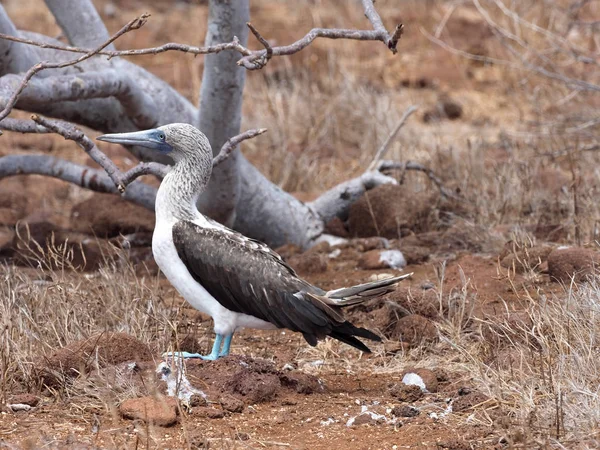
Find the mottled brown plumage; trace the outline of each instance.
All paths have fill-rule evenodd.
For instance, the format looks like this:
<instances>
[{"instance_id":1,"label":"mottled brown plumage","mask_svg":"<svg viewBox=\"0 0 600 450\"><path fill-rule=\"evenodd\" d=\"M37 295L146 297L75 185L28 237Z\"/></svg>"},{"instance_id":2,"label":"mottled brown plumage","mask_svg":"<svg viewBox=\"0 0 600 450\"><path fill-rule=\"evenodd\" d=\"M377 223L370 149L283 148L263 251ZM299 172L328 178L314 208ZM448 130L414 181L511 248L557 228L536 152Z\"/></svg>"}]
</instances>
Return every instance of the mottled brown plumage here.
<instances>
[{"instance_id":1,"label":"mottled brown plumage","mask_svg":"<svg viewBox=\"0 0 600 450\"><path fill-rule=\"evenodd\" d=\"M354 336L380 341L379 337L370 331L353 325L345 319L342 313L343 296L340 303L329 297L327 292L299 278L292 268L283 261L280 256L264 244L229 230L204 228L188 221L180 221L173 226L173 241L179 256L191 274L221 305L232 311L257 317L278 327L302 333L309 344L316 345L318 339L331 336L363 351L370 350ZM349 295L363 294L361 301L389 292L399 280L389 279L374 286L371 282L362 288L350 288ZM370 295L366 292L370 290L374 292Z\"/></svg>"}]
</instances>

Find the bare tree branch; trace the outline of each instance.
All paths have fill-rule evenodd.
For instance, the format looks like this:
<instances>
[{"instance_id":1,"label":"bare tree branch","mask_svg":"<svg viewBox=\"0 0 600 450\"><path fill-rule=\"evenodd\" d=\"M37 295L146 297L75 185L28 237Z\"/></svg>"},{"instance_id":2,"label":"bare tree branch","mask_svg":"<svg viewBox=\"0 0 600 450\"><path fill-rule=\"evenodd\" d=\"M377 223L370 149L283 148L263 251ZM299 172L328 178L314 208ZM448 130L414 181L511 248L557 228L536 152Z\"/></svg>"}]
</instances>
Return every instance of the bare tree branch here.
<instances>
[{"instance_id":1,"label":"bare tree branch","mask_svg":"<svg viewBox=\"0 0 600 450\"><path fill-rule=\"evenodd\" d=\"M94 191L106 193L119 193L110 177L102 170L95 169L48 155L37 155L9 155L0 157L0 179L5 177L26 174L38 174L57 178ZM124 198L147 208L153 211L157 189L140 182L131 184L123 196Z\"/></svg>"},{"instance_id":2,"label":"bare tree branch","mask_svg":"<svg viewBox=\"0 0 600 450\"><path fill-rule=\"evenodd\" d=\"M232 138L228 139L222 147L218 155L214 157L213 162L213 168L217 166L227 159L230 155L237 147L244 140L253 138L266 132L268 129L251 129Z\"/></svg>"},{"instance_id":3,"label":"bare tree branch","mask_svg":"<svg viewBox=\"0 0 600 450\"><path fill-rule=\"evenodd\" d=\"M339 217L345 220L348 216L350 205L360 198L366 191L383 184L397 184L396 180L375 170L366 172L358 177L344 182L321 194L318 198L307 205L317 213L325 224L335 217Z\"/></svg>"},{"instance_id":4,"label":"bare tree branch","mask_svg":"<svg viewBox=\"0 0 600 450\"><path fill-rule=\"evenodd\" d=\"M4 108L0 113L0 121L8 116L15 105L20 95L23 91L32 77L41 70L62 68L74 65L86 60L97 54L104 48L126 33L130 31L138 29L145 24L148 17L146 13L132 20L111 37L109 40L104 42L100 46L76 59L60 63L50 62L41 62L33 66L27 71L20 84L8 101Z\"/></svg>"},{"instance_id":5,"label":"bare tree branch","mask_svg":"<svg viewBox=\"0 0 600 450\"><path fill-rule=\"evenodd\" d=\"M264 67L267 63L273 56L273 50L271 46L268 42L258 31L249 21L247 24L248 27L259 42L265 47L265 52L264 59L259 62Z\"/></svg>"},{"instance_id":6,"label":"bare tree branch","mask_svg":"<svg viewBox=\"0 0 600 450\"><path fill-rule=\"evenodd\" d=\"M241 45L238 39L234 38L231 42L224 43L202 47L193 46L177 43L168 43L155 47L138 49L118 50L102 50L97 52L98 55L108 56L108 58L134 56L154 55L170 51L178 51L184 53L189 53L195 55L202 55L219 53L223 51L230 50L236 51L243 55L251 55L252 51ZM68 46L52 43L33 40L6 34L0 32L0 39L16 42L47 49L51 49L74 53L90 53L90 49L73 46Z\"/></svg>"},{"instance_id":7,"label":"bare tree branch","mask_svg":"<svg viewBox=\"0 0 600 450\"><path fill-rule=\"evenodd\" d=\"M397 44L403 33L404 28L403 24L398 24L395 29L392 35L389 34L383 24L379 15L375 9L373 0L362 0L363 7L367 18L371 23L374 29L379 35L378 40L382 40L395 55L397 52Z\"/></svg>"},{"instance_id":8,"label":"bare tree branch","mask_svg":"<svg viewBox=\"0 0 600 450\"><path fill-rule=\"evenodd\" d=\"M443 183L435 173L433 170L418 163L410 161L404 162L401 162L385 160L379 163L378 168L379 171L398 170L404 171L411 170L419 171L425 173L436 186L442 195L449 198L460 199L453 191L445 187Z\"/></svg>"},{"instance_id":9,"label":"bare tree branch","mask_svg":"<svg viewBox=\"0 0 600 450\"><path fill-rule=\"evenodd\" d=\"M417 111L418 107L412 104L404 113L401 118L399 122L383 144L378 150L375 155L373 160L369 166L367 171L377 170L376 169L380 161L384 158L391 143L394 139L397 134L404 125L409 117L415 112Z\"/></svg>"},{"instance_id":10,"label":"bare tree branch","mask_svg":"<svg viewBox=\"0 0 600 450\"><path fill-rule=\"evenodd\" d=\"M24 72L36 63L35 49L18 43L19 42L0 41L0 54L2 57L0 60L0 75L8 73L17 73ZM4 7L0 4L0 33L8 35L17 36L18 32L16 28L6 13Z\"/></svg>"},{"instance_id":11,"label":"bare tree branch","mask_svg":"<svg viewBox=\"0 0 600 450\"><path fill-rule=\"evenodd\" d=\"M76 101L85 99L115 97L120 103L127 114L135 125L142 129L155 127L156 123L156 105L152 98L143 91L127 72L110 69L102 71L85 73L74 75L66 75L30 80L18 99L17 106L25 109L34 108L39 105L50 104L60 101ZM14 85L18 85L21 79L20 75L5 75L0 90L0 105L8 104L12 95L10 88Z\"/></svg>"},{"instance_id":12,"label":"bare tree branch","mask_svg":"<svg viewBox=\"0 0 600 450\"><path fill-rule=\"evenodd\" d=\"M52 133L52 131L40 125L32 120L25 120L9 118L6 118L0 122L0 130L24 133L34 133L43 134ZM65 127L69 125L65 123Z\"/></svg>"},{"instance_id":13,"label":"bare tree branch","mask_svg":"<svg viewBox=\"0 0 600 450\"><path fill-rule=\"evenodd\" d=\"M152 174L162 178L166 175L168 169L164 165L157 163L141 163L124 174L110 158L99 149L83 132L72 126L65 126L61 123L44 118L36 115L32 115L32 120L42 126L64 137L65 139L74 141L97 163L103 168L118 190L123 193L128 185L138 177L147 174Z\"/></svg>"},{"instance_id":14,"label":"bare tree branch","mask_svg":"<svg viewBox=\"0 0 600 450\"><path fill-rule=\"evenodd\" d=\"M106 50L102 49L92 50L74 46L64 46L36 41L0 33L0 38L16 42L23 43L40 47L77 53L105 55L110 57L125 56L153 55L168 51L179 51L196 55L211 54L232 50L241 54L242 58L238 60L237 64L249 70L261 69L272 56L282 56L294 54L302 50L312 43L317 38L361 40L379 41L384 42L393 53L397 53L397 45L405 27L399 23L392 34L388 33L374 7L372 0L362 0L366 16L373 25L374 30L329 29L321 28L315 28L311 30L302 38L288 46L272 47L267 42L250 23L249 27L264 47L264 50L251 50L240 44L239 40L235 38L230 42L202 47L198 47L175 43L170 43L156 47L140 49L120 50Z\"/></svg>"}]
</instances>

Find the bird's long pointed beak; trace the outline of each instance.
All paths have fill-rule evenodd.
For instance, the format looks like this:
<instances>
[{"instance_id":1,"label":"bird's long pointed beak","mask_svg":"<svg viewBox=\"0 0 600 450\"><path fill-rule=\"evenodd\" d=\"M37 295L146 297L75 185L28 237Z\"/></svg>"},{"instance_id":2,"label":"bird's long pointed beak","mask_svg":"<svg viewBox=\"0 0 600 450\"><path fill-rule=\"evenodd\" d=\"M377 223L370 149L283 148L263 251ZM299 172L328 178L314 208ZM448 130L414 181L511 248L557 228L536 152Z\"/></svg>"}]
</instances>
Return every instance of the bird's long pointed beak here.
<instances>
[{"instance_id":1,"label":"bird's long pointed beak","mask_svg":"<svg viewBox=\"0 0 600 450\"><path fill-rule=\"evenodd\" d=\"M153 148L155 145L160 143L157 134L158 130L154 129L127 133L121 133L107 134L97 137L98 140L102 141L127 145L134 145Z\"/></svg>"},{"instance_id":2,"label":"bird's long pointed beak","mask_svg":"<svg viewBox=\"0 0 600 450\"><path fill-rule=\"evenodd\" d=\"M97 140L125 145L138 146L156 150L165 154L170 153L173 149L170 144L166 142L166 138L165 131L158 129L152 129L136 132L108 134L97 137Z\"/></svg>"}]
</instances>

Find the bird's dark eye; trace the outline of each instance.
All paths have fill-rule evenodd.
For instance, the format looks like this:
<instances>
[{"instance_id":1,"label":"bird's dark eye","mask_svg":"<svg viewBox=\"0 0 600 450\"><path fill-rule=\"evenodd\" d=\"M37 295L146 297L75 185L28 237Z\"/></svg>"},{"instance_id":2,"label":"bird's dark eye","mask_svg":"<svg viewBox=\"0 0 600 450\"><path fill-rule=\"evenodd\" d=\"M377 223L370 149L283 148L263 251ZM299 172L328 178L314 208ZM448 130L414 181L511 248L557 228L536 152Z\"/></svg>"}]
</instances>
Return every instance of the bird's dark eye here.
<instances>
[{"instance_id":1,"label":"bird's dark eye","mask_svg":"<svg viewBox=\"0 0 600 450\"><path fill-rule=\"evenodd\" d=\"M160 140L164 141L165 139L165 135L164 133L160 133L158 136Z\"/></svg>"}]
</instances>

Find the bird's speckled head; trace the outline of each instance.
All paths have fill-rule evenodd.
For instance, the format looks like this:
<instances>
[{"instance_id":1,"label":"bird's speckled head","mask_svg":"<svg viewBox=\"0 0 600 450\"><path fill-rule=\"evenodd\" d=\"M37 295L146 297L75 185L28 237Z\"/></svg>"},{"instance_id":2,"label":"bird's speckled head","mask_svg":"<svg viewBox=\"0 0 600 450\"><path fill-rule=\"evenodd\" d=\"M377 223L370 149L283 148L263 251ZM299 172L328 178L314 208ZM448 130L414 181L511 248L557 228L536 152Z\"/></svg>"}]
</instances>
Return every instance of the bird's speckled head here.
<instances>
[{"instance_id":1,"label":"bird's speckled head","mask_svg":"<svg viewBox=\"0 0 600 450\"><path fill-rule=\"evenodd\" d=\"M212 163L212 150L207 137L199 130L195 127L191 125L183 123L174 123L162 126L156 129L162 136L162 143L169 148L168 154L172 157L175 162L185 159L191 158L195 159L199 157L202 159L209 159Z\"/></svg>"},{"instance_id":2,"label":"bird's speckled head","mask_svg":"<svg viewBox=\"0 0 600 450\"><path fill-rule=\"evenodd\" d=\"M156 150L171 157L176 163L186 160L190 160L200 163L201 165L210 167L212 163L212 150L209 142L206 136L199 130L190 124L182 123L173 123L156 128L142 131L127 133L106 134L98 137L98 140L126 145L138 146Z\"/></svg>"}]
</instances>

